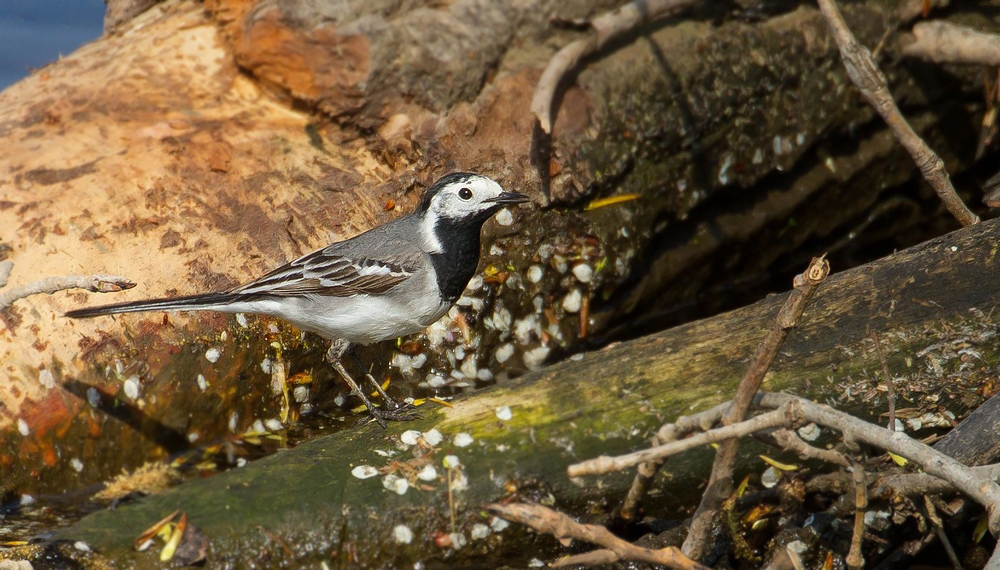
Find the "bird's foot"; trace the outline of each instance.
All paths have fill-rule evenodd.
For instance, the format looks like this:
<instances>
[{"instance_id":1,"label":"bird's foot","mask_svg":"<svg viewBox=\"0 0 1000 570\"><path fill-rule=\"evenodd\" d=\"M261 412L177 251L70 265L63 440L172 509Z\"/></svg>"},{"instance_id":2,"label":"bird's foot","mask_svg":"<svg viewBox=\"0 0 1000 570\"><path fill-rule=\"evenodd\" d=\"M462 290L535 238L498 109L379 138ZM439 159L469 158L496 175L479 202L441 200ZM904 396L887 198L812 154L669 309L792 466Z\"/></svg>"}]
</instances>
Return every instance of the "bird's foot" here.
<instances>
[{"instance_id":1,"label":"bird's foot","mask_svg":"<svg viewBox=\"0 0 1000 570\"><path fill-rule=\"evenodd\" d=\"M412 421L422 418L421 414L410 404L395 404L396 408L392 409L369 408L369 413L371 420L376 422L382 427L386 429L388 421Z\"/></svg>"}]
</instances>

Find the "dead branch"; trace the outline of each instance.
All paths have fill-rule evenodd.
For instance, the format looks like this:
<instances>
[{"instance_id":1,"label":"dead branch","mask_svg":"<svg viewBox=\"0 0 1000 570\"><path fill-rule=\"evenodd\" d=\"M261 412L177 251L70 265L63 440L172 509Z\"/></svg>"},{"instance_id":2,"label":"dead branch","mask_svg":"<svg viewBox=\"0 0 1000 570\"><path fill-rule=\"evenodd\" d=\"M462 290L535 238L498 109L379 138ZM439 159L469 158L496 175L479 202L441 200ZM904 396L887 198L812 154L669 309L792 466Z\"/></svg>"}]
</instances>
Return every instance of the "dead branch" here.
<instances>
[{"instance_id":1,"label":"dead branch","mask_svg":"<svg viewBox=\"0 0 1000 570\"><path fill-rule=\"evenodd\" d=\"M653 550L634 545L617 537L602 526L577 523L566 515L540 505L519 503L503 504L494 503L488 506L489 511L507 520L524 524L541 533L550 534L562 541L569 539L581 540L603 547L607 552L601 552L597 557L605 563L621 560L658 564L671 568L697 570L708 570L708 568L684 556L678 548L672 546L657 550ZM554 566L563 566L557 562Z\"/></svg>"},{"instance_id":2,"label":"dead branch","mask_svg":"<svg viewBox=\"0 0 1000 570\"><path fill-rule=\"evenodd\" d=\"M902 53L907 56L919 58L938 63L974 64L995 67L1000 66L1000 35L980 32L970 28L943 21L917 22L912 31L915 41L903 48Z\"/></svg>"},{"instance_id":3,"label":"dead branch","mask_svg":"<svg viewBox=\"0 0 1000 570\"><path fill-rule=\"evenodd\" d=\"M844 439L862 443L897 454L921 466L926 473L947 481L960 491L984 506L989 514L991 531L995 534L1000 530L1000 510L995 507L1000 499L1000 487L989 478L992 472L970 468L901 432L893 432L850 415L789 394L760 393L758 407L773 410L740 423L722 427L656 448L640 451L617 457L604 456L569 466L568 472L571 477L603 473L629 468L642 462L665 458L694 447L720 441L753 431L751 423L763 429L778 427L779 419L786 422L782 427L791 428L800 422L807 421L838 430L843 434Z\"/></svg>"},{"instance_id":4,"label":"dead branch","mask_svg":"<svg viewBox=\"0 0 1000 570\"><path fill-rule=\"evenodd\" d=\"M871 334L884 376L887 388L888 415L889 423L889 430L895 431L896 416L895 415L895 395L894 382L890 373L883 353L881 348L879 336L876 331L872 331Z\"/></svg>"},{"instance_id":5,"label":"dead branch","mask_svg":"<svg viewBox=\"0 0 1000 570\"><path fill-rule=\"evenodd\" d=\"M847 467L851 465L850 461L842 454L833 450L826 450L818 448L808 444L800 438L791 430L782 428L774 431L771 435L780 446L787 450L795 452L800 458L807 459L815 459L835 464L843 467Z\"/></svg>"},{"instance_id":6,"label":"dead branch","mask_svg":"<svg viewBox=\"0 0 1000 570\"><path fill-rule=\"evenodd\" d=\"M5 287L6 285L13 267L13 263L10 261L4 261L0 263L0 288Z\"/></svg>"},{"instance_id":7,"label":"dead branch","mask_svg":"<svg viewBox=\"0 0 1000 570\"><path fill-rule=\"evenodd\" d=\"M690 416L681 416L675 422L663 425L653 437L651 442L654 447L674 441L696 431L706 431L710 429L720 420L729 408L729 403L725 402L709 409ZM619 512L619 516L626 521L633 520L637 513L639 504L645 495L652 481L662 466L662 462L655 461L640 464L632 484Z\"/></svg>"},{"instance_id":8,"label":"dead branch","mask_svg":"<svg viewBox=\"0 0 1000 570\"><path fill-rule=\"evenodd\" d=\"M570 477L579 477L587 475L599 475L623 470L644 462L664 459L688 450L752 434L765 429L796 425L800 420L796 403L757 416L745 421L711 430L677 441L616 457L602 456L575 464L569 466L567 472Z\"/></svg>"},{"instance_id":9,"label":"dead branch","mask_svg":"<svg viewBox=\"0 0 1000 570\"><path fill-rule=\"evenodd\" d=\"M756 394L759 390L766 374L790 330L795 327L805 308L816 289L827 277L830 271L829 263L822 256L812 260L806 271L794 278L792 290L782 306L769 333L758 346L749 367L738 387L731 405L721 421L723 426L731 425L744 419ZM738 447L738 440L732 439L720 444L706 490L692 519L690 531L683 545L683 551L689 557L700 559L705 551L712 521L722 502L732 492L732 478Z\"/></svg>"},{"instance_id":10,"label":"dead branch","mask_svg":"<svg viewBox=\"0 0 1000 570\"><path fill-rule=\"evenodd\" d=\"M552 134L552 114L556 93L561 82L579 63L583 58L604 48L609 42L635 30L645 24L672 14L681 9L694 4L697 0L649 0L645 2L631 2L613 11L600 15L589 22L593 32L587 37L573 42L560 49L552 58L540 78L531 102L530 108L542 130L547 134Z\"/></svg>"},{"instance_id":11,"label":"dead branch","mask_svg":"<svg viewBox=\"0 0 1000 570\"><path fill-rule=\"evenodd\" d=\"M925 495L924 502L927 515L939 539L944 547L953 567L957 570L961 570L962 566L952 545L945 532L942 521L929 497Z\"/></svg>"},{"instance_id":12,"label":"dead branch","mask_svg":"<svg viewBox=\"0 0 1000 570\"><path fill-rule=\"evenodd\" d=\"M78 288L101 293L122 291L134 287L135 283L128 279L120 276L106 275L93 275L91 276L73 276L51 277L22 286L10 289L0 294L0 311L8 308L16 301L32 295L44 293L51 294L59 291ZM6 269L6 275L0 275L0 282L0 287L4 286L12 268L11 262L4 262L0 267L0 274Z\"/></svg>"},{"instance_id":13,"label":"dead branch","mask_svg":"<svg viewBox=\"0 0 1000 570\"><path fill-rule=\"evenodd\" d=\"M864 515L868 505L866 480L863 465L858 462L853 465L852 478L855 485L855 518L851 544L845 562L851 570L863 568L864 562L861 551L864 535Z\"/></svg>"},{"instance_id":14,"label":"dead branch","mask_svg":"<svg viewBox=\"0 0 1000 570\"><path fill-rule=\"evenodd\" d=\"M818 0L821 11L828 23L842 56L848 75L868 101L884 119L897 139L908 151L925 179L933 188L947 208L963 226L979 223L979 218L965 206L954 189L942 161L915 132L899 111L889 91L886 79L874 62L869 51L859 43L847 27L833 0Z\"/></svg>"}]
</instances>

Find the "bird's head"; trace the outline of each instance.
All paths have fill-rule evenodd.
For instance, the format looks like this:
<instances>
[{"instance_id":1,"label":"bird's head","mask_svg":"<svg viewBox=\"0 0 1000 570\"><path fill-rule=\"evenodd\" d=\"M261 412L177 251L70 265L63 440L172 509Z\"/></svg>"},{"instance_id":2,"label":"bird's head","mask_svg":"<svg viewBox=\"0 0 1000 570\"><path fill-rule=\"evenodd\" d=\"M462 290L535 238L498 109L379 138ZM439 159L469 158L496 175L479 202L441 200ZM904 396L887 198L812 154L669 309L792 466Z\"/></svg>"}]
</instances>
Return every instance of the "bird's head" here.
<instances>
[{"instance_id":1,"label":"bird's head","mask_svg":"<svg viewBox=\"0 0 1000 570\"><path fill-rule=\"evenodd\" d=\"M425 193L420 208L424 216L434 220L440 220L455 224L481 224L506 205L523 203L529 201L528 197L519 193L505 191L497 182L488 177L470 173L456 172L444 176L437 180Z\"/></svg>"}]
</instances>

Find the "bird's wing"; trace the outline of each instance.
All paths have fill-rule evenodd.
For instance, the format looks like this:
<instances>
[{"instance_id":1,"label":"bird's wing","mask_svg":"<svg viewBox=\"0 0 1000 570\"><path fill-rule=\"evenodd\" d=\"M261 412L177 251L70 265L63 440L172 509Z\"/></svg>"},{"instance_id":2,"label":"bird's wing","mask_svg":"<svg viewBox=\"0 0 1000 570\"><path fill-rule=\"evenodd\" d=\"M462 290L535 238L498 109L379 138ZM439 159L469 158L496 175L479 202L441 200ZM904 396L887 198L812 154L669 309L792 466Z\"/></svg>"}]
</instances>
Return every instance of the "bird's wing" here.
<instances>
[{"instance_id":1,"label":"bird's wing","mask_svg":"<svg viewBox=\"0 0 1000 570\"><path fill-rule=\"evenodd\" d=\"M376 295L384 293L412 276L420 262L420 252L411 248L401 247L385 255L362 256L348 248L341 247L343 241L300 258L232 291L237 294L283 296L315 295L343 297L361 294ZM384 254L386 248L380 248Z\"/></svg>"}]
</instances>

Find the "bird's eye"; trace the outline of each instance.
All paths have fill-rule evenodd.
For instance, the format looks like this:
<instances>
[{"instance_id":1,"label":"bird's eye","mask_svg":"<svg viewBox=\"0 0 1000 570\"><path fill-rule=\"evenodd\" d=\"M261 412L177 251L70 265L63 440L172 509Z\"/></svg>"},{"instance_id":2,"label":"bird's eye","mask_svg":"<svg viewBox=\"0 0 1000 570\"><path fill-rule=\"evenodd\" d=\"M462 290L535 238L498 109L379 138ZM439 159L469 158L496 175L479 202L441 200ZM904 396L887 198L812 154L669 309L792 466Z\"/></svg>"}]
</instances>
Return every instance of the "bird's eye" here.
<instances>
[{"instance_id":1,"label":"bird's eye","mask_svg":"<svg viewBox=\"0 0 1000 570\"><path fill-rule=\"evenodd\" d=\"M473 193L468 187L464 187L459 190L458 194L460 198L464 200L468 200L472 198Z\"/></svg>"}]
</instances>

